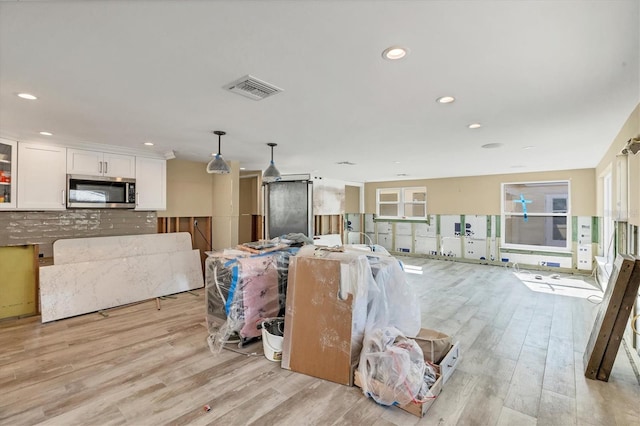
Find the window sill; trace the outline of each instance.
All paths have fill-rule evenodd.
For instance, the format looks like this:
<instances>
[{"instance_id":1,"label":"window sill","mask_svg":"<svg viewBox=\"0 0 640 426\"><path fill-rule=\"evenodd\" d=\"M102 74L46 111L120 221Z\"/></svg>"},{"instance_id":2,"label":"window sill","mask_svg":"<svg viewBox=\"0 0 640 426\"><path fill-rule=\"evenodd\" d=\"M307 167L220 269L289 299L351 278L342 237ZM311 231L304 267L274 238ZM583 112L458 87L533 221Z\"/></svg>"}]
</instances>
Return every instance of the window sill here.
<instances>
[{"instance_id":1,"label":"window sill","mask_svg":"<svg viewBox=\"0 0 640 426\"><path fill-rule=\"evenodd\" d=\"M427 218L409 218L389 217L376 217L372 220L375 222L404 222L421 223L425 223L429 224L429 219Z\"/></svg>"},{"instance_id":2,"label":"window sill","mask_svg":"<svg viewBox=\"0 0 640 426\"><path fill-rule=\"evenodd\" d=\"M565 257L570 257L574 255L571 249L563 248L541 247L534 247L528 246L522 247L507 245L499 247L501 252L509 253L528 254L543 255L547 255Z\"/></svg>"}]
</instances>

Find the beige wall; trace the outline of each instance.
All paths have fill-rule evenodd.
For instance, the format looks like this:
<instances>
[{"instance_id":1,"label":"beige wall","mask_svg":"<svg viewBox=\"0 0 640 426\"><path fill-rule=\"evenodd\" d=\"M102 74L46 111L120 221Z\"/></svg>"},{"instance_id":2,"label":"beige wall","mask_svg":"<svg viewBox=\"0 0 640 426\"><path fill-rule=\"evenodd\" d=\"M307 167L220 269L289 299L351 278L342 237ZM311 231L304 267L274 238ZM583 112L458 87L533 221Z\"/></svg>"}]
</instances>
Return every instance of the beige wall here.
<instances>
[{"instance_id":1,"label":"beige wall","mask_svg":"<svg viewBox=\"0 0 640 426\"><path fill-rule=\"evenodd\" d=\"M345 188L345 213L360 213L360 187L356 186L352 186L346 185Z\"/></svg>"},{"instance_id":2,"label":"beige wall","mask_svg":"<svg viewBox=\"0 0 640 426\"><path fill-rule=\"evenodd\" d=\"M254 175L250 175L246 177L241 177L239 183L239 211L240 215L239 222L239 232L238 243L252 242L252 215L260 214L258 208L258 177Z\"/></svg>"},{"instance_id":3,"label":"beige wall","mask_svg":"<svg viewBox=\"0 0 640 426\"><path fill-rule=\"evenodd\" d=\"M595 169L577 169L560 171L464 177L365 183L365 213L376 213L376 189L381 188L410 187L427 187L427 214L460 214L497 215L501 214L501 183L537 181L570 180L571 184L571 200L572 216L593 216L596 212Z\"/></svg>"},{"instance_id":4,"label":"beige wall","mask_svg":"<svg viewBox=\"0 0 640 426\"><path fill-rule=\"evenodd\" d=\"M596 168L597 206L599 216L604 216L602 177L610 170L612 174L613 194L612 206L609 207L612 218L625 217L627 212L618 212L618 205L625 207L625 201L628 208L628 220L632 225L640 226L640 154L624 156L619 155L628 140L640 134L640 104L631 114L599 163ZM624 162L628 167L629 180L626 182L618 176L618 162ZM627 185L627 190L620 194L617 188ZM625 192L628 193L628 199L624 200Z\"/></svg>"},{"instance_id":5,"label":"beige wall","mask_svg":"<svg viewBox=\"0 0 640 426\"><path fill-rule=\"evenodd\" d=\"M219 249L238 245L239 215L239 162L229 161L232 172L227 175L206 174L206 163L174 159L167 162L167 210L157 213L161 217L179 217L212 216L212 234L211 238L213 249Z\"/></svg>"},{"instance_id":6,"label":"beige wall","mask_svg":"<svg viewBox=\"0 0 640 426\"><path fill-rule=\"evenodd\" d=\"M229 247L235 247L238 243L239 215L239 163L234 161L227 161L231 167L231 173L224 175L213 174L213 184L212 189L214 194L211 207L212 215L212 245L214 249L221 249Z\"/></svg>"},{"instance_id":7,"label":"beige wall","mask_svg":"<svg viewBox=\"0 0 640 426\"><path fill-rule=\"evenodd\" d=\"M158 217L174 217L211 216L211 209L213 197L212 186L212 175L206 172L206 163L202 163L176 159L167 161L167 209L164 211L158 211Z\"/></svg>"},{"instance_id":8,"label":"beige wall","mask_svg":"<svg viewBox=\"0 0 640 426\"><path fill-rule=\"evenodd\" d=\"M240 214L260 214L258 207L258 178L254 176L247 176L249 177L240 178Z\"/></svg>"},{"instance_id":9,"label":"beige wall","mask_svg":"<svg viewBox=\"0 0 640 426\"><path fill-rule=\"evenodd\" d=\"M262 213L262 173L260 170L254 171L249 171L245 170L240 172L240 177L245 177L254 176L256 177L255 184L256 185L254 189L251 189L256 191L256 200L255 209L254 207L251 213L261 215Z\"/></svg>"}]
</instances>

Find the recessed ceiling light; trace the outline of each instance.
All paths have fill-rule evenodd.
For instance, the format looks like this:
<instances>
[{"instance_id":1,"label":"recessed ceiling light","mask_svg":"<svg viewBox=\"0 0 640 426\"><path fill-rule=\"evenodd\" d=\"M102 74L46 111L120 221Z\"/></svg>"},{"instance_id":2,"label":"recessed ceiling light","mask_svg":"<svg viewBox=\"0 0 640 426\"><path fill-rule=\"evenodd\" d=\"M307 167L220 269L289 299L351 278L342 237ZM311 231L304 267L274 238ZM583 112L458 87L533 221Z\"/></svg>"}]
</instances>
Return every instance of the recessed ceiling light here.
<instances>
[{"instance_id":1,"label":"recessed ceiling light","mask_svg":"<svg viewBox=\"0 0 640 426\"><path fill-rule=\"evenodd\" d=\"M479 123L472 123L468 125L468 128L471 129L476 129L481 127L483 126Z\"/></svg>"},{"instance_id":2,"label":"recessed ceiling light","mask_svg":"<svg viewBox=\"0 0 640 426\"><path fill-rule=\"evenodd\" d=\"M152 142L144 142L143 144L147 146L154 146L154 143Z\"/></svg>"},{"instance_id":3,"label":"recessed ceiling light","mask_svg":"<svg viewBox=\"0 0 640 426\"><path fill-rule=\"evenodd\" d=\"M527 146L523 147L523 149L527 150L535 148L534 146Z\"/></svg>"},{"instance_id":4,"label":"recessed ceiling light","mask_svg":"<svg viewBox=\"0 0 640 426\"><path fill-rule=\"evenodd\" d=\"M38 99L37 97L31 94L27 93L19 93L17 96L24 99L30 100L34 100Z\"/></svg>"},{"instance_id":5,"label":"recessed ceiling light","mask_svg":"<svg viewBox=\"0 0 640 426\"><path fill-rule=\"evenodd\" d=\"M490 149L499 148L503 146L503 144L501 143L490 143L480 146L483 148Z\"/></svg>"},{"instance_id":6,"label":"recessed ceiling light","mask_svg":"<svg viewBox=\"0 0 640 426\"><path fill-rule=\"evenodd\" d=\"M52 136L54 135L50 132L45 131L42 131L38 133L45 136Z\"/></svg>"},{"instance_id":7,"label":"recessed ceiling light","mask_svg":"<svg viewBox=\"0 0 640 426\"><path fill-rule=\"evenodd\" d=\"M396 60L404 58L410 51L406 48L398 46L393 46L386 49L382 52L382 58L389 60Z\"/></svg>"},{"instance_id":8,"label":"recessed ceiling light","mask_svg":"<svg viewBox=\"0 0 640 426\"><path fill-rule=\"evenodd\" d=\"M394 161L395 164L400 164L400 161Z\"/></svg>"},{"instance_id":9,"label":"recessed ceiling light","mask_svg":"<svg viewBox=\"0 0 640 426\"><path fill-rule=\"evenodd\" d=\"M455 98L451 96L443 96L436 99L436 102L444 104L451 103L455 101Z\"/></svg>"},{"instance_id":10,"label":"recessed ceiling light","mask_svg":"<svg viewBox=\"0 0 640 426\"><path fill-rule=\"evenodd\" d=\"M246 167L240 167L240 170L246 170Z\"/></svg>"}]
</instances>

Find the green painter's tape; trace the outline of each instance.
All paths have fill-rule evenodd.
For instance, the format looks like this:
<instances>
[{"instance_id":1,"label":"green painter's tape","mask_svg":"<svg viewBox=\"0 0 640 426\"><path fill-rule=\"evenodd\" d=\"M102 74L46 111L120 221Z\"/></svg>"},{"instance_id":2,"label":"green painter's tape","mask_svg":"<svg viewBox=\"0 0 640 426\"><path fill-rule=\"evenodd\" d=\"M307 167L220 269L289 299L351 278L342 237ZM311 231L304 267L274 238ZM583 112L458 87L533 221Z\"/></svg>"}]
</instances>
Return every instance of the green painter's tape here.
<instances>
[{"instance_id":1,"label":"green painter's tape","mask_svg":"<svg viewBox=\"0 0 640 426\"><path fill-rule=\"evenodd\" d=\"M577 242L578 228L578 219L576 216L572 216L571 218L572 222L572 242Z\"/></svg>"}]
</instances>

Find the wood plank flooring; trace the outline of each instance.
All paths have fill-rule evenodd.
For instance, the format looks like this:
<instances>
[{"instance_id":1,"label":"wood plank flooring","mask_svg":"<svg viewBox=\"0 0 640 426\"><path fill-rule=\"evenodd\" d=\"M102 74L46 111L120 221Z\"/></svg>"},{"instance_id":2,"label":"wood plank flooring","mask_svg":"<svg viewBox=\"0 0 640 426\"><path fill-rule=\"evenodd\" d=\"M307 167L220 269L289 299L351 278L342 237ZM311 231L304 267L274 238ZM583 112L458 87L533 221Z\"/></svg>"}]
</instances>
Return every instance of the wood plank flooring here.
<instances>
[{"instance_id":1,"label":"wood plank flooring","mask_svg":"<svg viewBox=\"0 0 640 426\"><path fill-rule=\"evenodd\" d=\"M524 425L640 425L640 387L623 348L619 353L608 384L584 378L582 356L598 307L587 300L531 291L508 268L404 257L402 262L423 267L423 275L407 274L408 281L421 300L423 326L448 333L461 343L461 362L427 415L422 420L397 408L379 406L355 389L284 370L261 356L247 356L228 351L215 355L210 352L206 339L204 291L178 294L176 299L165 299L158 311L154 300L107 311L110 317L91 314L41 325L38 317L0 322L0 425L147 425L170 424L211 425Z\"/></svg>"}]
</instances>

